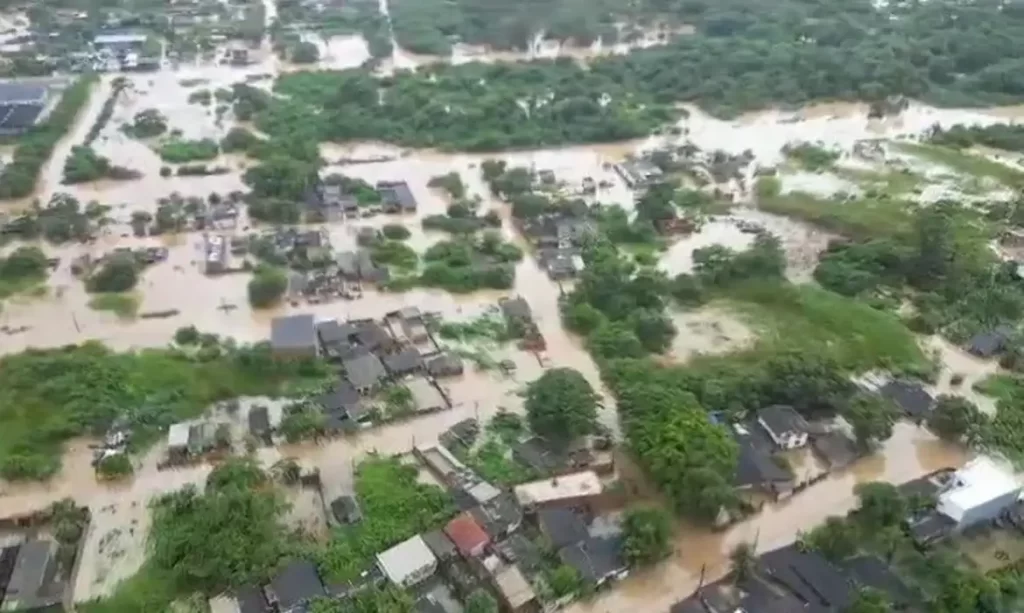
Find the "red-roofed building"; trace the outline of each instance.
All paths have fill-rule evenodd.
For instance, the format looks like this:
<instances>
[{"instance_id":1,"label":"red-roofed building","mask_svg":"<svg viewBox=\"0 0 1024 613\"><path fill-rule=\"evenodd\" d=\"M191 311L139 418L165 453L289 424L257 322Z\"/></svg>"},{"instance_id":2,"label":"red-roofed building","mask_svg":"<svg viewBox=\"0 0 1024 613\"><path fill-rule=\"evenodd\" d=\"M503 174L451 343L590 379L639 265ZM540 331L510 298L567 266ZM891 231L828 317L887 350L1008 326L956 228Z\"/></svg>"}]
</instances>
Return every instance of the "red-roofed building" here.
<instances>
[{"instance_id":1,"label":"red-roofed building","mask_svg":"<svg viewBox=\"0 0 1024 613\"><path fill-rule=\"evenodd\" d=\"M444 529L445 534L449 537L461 554L466 557L473 557L481 555L485 550L490 541L488 534L470 513L464 512L448 523Z\"/></svg>"}]
</instances>

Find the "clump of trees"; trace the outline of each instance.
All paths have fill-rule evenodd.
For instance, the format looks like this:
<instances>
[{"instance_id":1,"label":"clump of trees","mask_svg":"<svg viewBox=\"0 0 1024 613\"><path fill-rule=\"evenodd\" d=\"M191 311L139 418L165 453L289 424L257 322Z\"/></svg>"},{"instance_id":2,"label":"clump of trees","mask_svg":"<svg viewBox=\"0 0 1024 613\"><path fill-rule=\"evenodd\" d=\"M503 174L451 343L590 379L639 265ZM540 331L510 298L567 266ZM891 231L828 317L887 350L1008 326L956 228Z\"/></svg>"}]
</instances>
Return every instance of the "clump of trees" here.
<instances>
[{"instance_id":1,"label":"clump of trees","mask_svg":"<svg viewBox=\"0 0 1024 613\"><path fill-rule=\"evenodd\" d=\"M42 282L48 277L48 262L46 256L37 246L20 246L13 251L5 258L0 256L0 298L4 298Z\"/></svg>"},{"instance_id":2,"label":"clump of trees","mask_svg":"<svg viewBox=\"0 0 1024 613\"><path fill-rule=\"evenodd\" d=\"M813 172L821 172L830 169L840 157L840 151L831 150L815 144L804 142L786 144L782 150L786 156L804 169Z\"/></svg>"},{"instance_id":3,"label":"clump of trees","mask_svg":"<svg viewBox=\"0 0 1024 613\"><path fill-rule=\"evenodd\" d=\"M597 425L597 411L600 404L600 397L581 373L569 368L557 368L545 371L542 376L528 385L525 398L525 407L530 426L532 431L559 444L565 444L580 436L595 432Z\"/></svg>"},{"instance_id":4,"label":"clump of trees","mask_svg":"<svg viewBox=\"0 0 1024 613\"><path fill-rule=\"evenodd\" d=\"M486 233L479 238L443 241L431 246L423 255L424 267L417 281L421 285L440 288L453 292L469 292L481 289L507 289L513 286L515 275L515 263L522 259L523 253L517 246L503 241L498 233Z\"/></svg>"},{"instance_id":5,"label":"clump of trees","mask_svg":"<svg viewBox=\"0 0 1024 613\"><path fill-rule=\"evenodd\" d=\"M286 291L288 284L288 278L285 270L272 266L261 264L255 270L247 288L249 303L254 308L268 308L278 303Z\"/></svg>"},{"instance_id":6,"label":"clump of trees","mask_svg":"<svg viewBox=\"0 0 1024 613\"><path fill-rule=\"evenodd\" d=\"M957 205L948 202L922 208L916 213L910 231L891 238L849 243L837 242L830 245L815 270L815 278L825 287L843 295L862 298L882 307L895 310L900 301L885 298L895 294L909 298L916 308L907 325L916 331L929 334L940 332L959 343L980 332L990 332L1001 326L1014 326L1024 314L1024 284L1017 279L1012 266L997 261L981 237L965 229L970 225Z\"/></svg>"},{"instance_id":7,"label":"clump of trees","mask_svg":"<svg viewBox=\"0 0 1024 613\"><path fill-rule=\"evenodd\" d=\"M139 267L133 256L129 253L115 253L103 261L99 268L88 279L86 285L89 292L108 293L117 293L129 291L134 288L138 281L139 275Z\"/></svg>"},{"instance_id":8,"label":"clump of trees","mask_svg":"<svg viewBox=\"0 0 1024 613\"><path fill-rule=\"evenodd\" d=\"M57 143L73 125L78 114L88 101L90 91L96 76L83 76L67 87L60 101L45 120L19 139L11 160L0 172L0 200L22 198L32 194L40 171L51 155Z\"/></svg>"},{"instance_id":9,"label":"clump of trees","mask_svg":"<svg viewBox=\"0 0 1024 613\"><path fill-rule=\"evenodd\" d=\"M89 146L74 146L64 163L62 183L67 185L93 181L101 179L128 180L139 178L142 173L120 166L112 165L109 159L99 154Z\"/></svg>"},{"instance_id":10,"label":"clump of trees","mask_svg":"<svg viewBox=\"0 0 1024 613\"><path fill-rule=\"evenodd\" d=\"M236 126L231 128L221 141L220 146L225 153L244 152L250 151L260 143L262 140L250 131L241 127Z\"/></svg>"},{"instance_id":11,"label":"clump of trees","mask_svg":"<svg viewBox=\"0 0 1024 613\"><path fill-rule=\"evenodd\" d=\"M959 149L965 149L977 146L983 146L1008 151L1024 152L1024 127L1017 124L995 124L987 126L979 126L958 124L945 129L936 123L929 131L928 139L932 144Z\"/></svg>"},{"instance_id":12,"label":"clump of trees","mask_svg":"<svg viewBox=\"0 0 1024 613\"><path fill-rule=\"evenodd\" d=\"M166 117L159 111L155 109L146 109L135 114L131 123L123 125L122 130L127 134L138 139L154 138L163 134L168 130L168 125Z\"/></svg>"},{"instance_id":13,"label":"clump of trees","mask_svg":"<svg viewBox=\"0 0 1024 613\"><path fill-rule=\"evenodd\" d=\"M672 551L672 544L671 540L673 532L672 519L666 511L659 507L638 507L628 510L624 518L623 523L624 550L627 559L631 565L640 566L648 565L659 561L670 555Z\"/></svg>"},{"instance_id":14,"label":"clump of trees","mask_svg":"<svg viewBox=\"0 0 1024 613\"><path fill-rule=\"evenodd\" d=\"M320 56L319 49L316 44L306 41L300 41L292 46L289 56L292 63L299 64L313 64L320 60Z\"/></svg>"},{"instance_id":15,"label":"clump of trees","mask_svg":"<svg viewBox=\"0 0 1024 613\"><path fill-rule=\"evenodd\" d=\"M407 227L401 224L387 224L383 226L381 231L384 237L390 240L395 240L399 241L408 239L411 235L411 234Z\"/></svg>"},{"instance_id":16,"label":"clump of trees","mask_svg":"<svg viewBox=\"0 0 1024 613\"><path fill-rule=\"evenodd\" d=\"M134 470L130 457L125 452L103 457L96 465L96 472L101 478L114 480L124 478L133 474Z\"/></svg>"},{"instance_id":17,"label":"clump of trees","mask_svg":"<svg viewBox=\"0 0 1024 613\"><path fill-rule=\"evenodd\" d=\"M446 174L432 177L428 182L428 186L443 189L454 200L462 200L466 195L466 189L460 175L457 171L453 171Z\"/></svg>"}]
</instances>

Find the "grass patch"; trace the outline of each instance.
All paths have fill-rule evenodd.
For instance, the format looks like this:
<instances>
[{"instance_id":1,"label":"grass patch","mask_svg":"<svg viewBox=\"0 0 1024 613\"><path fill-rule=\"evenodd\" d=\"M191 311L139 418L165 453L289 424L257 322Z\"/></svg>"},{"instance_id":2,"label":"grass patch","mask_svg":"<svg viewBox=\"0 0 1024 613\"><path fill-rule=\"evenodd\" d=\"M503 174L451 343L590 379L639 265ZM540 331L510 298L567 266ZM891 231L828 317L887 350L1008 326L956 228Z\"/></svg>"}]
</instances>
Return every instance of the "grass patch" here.
<instances>
[{"instance_id":1,"label":"grass patch","mask_svg":"<svg viewBox=\"0 0 1024 613\"><path fill-rule=\"evenodd\" d=\"M169 611L171 604L176 598L175 586L168 576L155 570L147 563L134 575L120 583L112 594L103 599L77 605L77 610L83 613L135 613L141 611Z\"/></svg>"},{"instance_id":2,"label":"grass patch","mask_svg":"<svg viewBox=\"0 0 1024 613\"><path fill-rule=\"evenodd\" d=\"M514 338L510 332L507 324L500 314L486 314L464 322L443 322L438 329L438 334L442 339L468 343L479 341L498 343L508 342Z\"/></svg>"},{"instance_id":3,"label":"grass patch","mask_svg":"<svg viewBox=\"0 0 1024 613\"><path fill-rule=\"evenodd\" d=\"M901 371L924 372L932 367L911 332L893 315L874 309L863 303L814 286L767 283L747 283L724 291L721 295L726 305L746 318L759 331L759 342L748 353L755 358L765 352L794 351L827 355L835 359L841 367L857 371L880 367Z\"/></svg>"},{"instance_id":4,"label":"grass patch","mask_svg":"<svg viewBox=\"0 0 1024 613\"><path fill-rule=\"evenodd\" d=\"M820 198L804 192L792 192L784 194L763 194L758 200L758 207L768 212L800 219L833 231L856 238L865 238L889 236L906 232L910 229L914 210L917 205L913 202L882 197L842 200L838 198Z\"/></svg>"},{"instance_id":5,"label":"grass patch","mask_svg":"<svg viewBox=\"0 0 1024 613\"><path fill-rule=\"evenodd\" d=\"M945 166L959 173L974 177L986 177L996 180L1009 187L1019 187L1024 186L1024 172L985 157L936 145L919 143L898 142L893 145L899 151L938 164Z\"/></svg>"},{"instance_id":6,"label":"grass patch","mask_svg":"<svg viewBox=\"0 0 1024 613\"><path fill-rule=\"evenodd\" d=\"M896 197L913 192L919 188L924 181L924 177L907 169L892 169L880 170L844 167L838 166L831 170L836 176L856 184L866 190L877 190L890 197Z\"/></svg>"},{"instance_id":7,"label":"grass patch","mask_svg":"<svg viewBox=\"0 0 1024 613\"><path fill-rule=\"evenodd\" d=\"M460 454L460 459L487 481L499 487L509 487L541 478L543 476L514 459L508 446L496 435L489 435L487 440L476 449Z\"/></svg>"},{"instance_id":8,"label":"grass patch","mask_svg":"<svg viewBox=\"0 0 1024 613\"><path fill-rule=\"evenodd\" d=\"M1024 390L1024 376L1009 374L995 374L974 385L975 390L996 399L997 412L995 416L984 424L975 438L975 444L986 451L1001 454L1019 467L1024 466Z\"/></svg>"},{"instance_id":9,"label":"grass patch","mask_svg":"<svg viewBox=\"0 0 1024 613\"><path fill-rule=\"evenodd\" d=\"M91 298L88 304L93 310L113 312L119 319L131 320L135 318L138 312L140 304L140 300L138 296L133 293L126 292L124 293L104 293L98 294Z\"/></svg>"}]
</instances>

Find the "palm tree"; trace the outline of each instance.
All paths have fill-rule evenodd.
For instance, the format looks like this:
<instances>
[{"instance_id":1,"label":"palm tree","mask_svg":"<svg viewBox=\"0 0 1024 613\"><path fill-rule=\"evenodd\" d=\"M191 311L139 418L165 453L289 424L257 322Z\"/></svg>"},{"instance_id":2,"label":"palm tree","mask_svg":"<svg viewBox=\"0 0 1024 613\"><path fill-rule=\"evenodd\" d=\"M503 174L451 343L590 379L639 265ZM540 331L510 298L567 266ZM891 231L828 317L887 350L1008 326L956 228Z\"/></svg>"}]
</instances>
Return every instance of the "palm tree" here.
<instances>
[{"instance_id":1,"label":"palm tree","mask_svg":"<svg viewBox=\"0 0 1024 613\"><path fill-rule=\"evenodd\" d=\"M756 558L756 554L752 544L743 542L734 547L730 553L730 557L734 582L738 582L751 576L754 570Z\"/></svg>"}]
</instances>

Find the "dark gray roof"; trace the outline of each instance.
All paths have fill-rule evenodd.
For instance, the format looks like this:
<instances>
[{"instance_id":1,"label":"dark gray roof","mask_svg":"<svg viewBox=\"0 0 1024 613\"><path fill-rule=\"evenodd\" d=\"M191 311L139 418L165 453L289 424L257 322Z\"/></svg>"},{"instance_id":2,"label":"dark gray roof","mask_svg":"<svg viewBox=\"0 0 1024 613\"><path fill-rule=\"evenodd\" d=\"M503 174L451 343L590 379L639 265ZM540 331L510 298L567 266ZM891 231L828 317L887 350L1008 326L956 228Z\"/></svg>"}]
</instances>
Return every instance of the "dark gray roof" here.
<instances>
[{"instance_id":1,"label":"dark gray roof","mask_svg":"<svg viewBox=\"0 0 1024 613\"><path fill-rule=\"evenodd\" d=\"M590 538L582 542L559 549L559 556L563 562L575 568L585 580L597 584L612 575L626 569L626 564L622 551L622 540L619 536L605 538Z\"/></svg>"},{"instance_id":2,"label":"dark gray roof","mask_svg":"<svg viewBox=\"0 0 1024 613\"><path fill-rule=\"evenodd\" d=\"M763 553L759 559L759 570L766 576L783 585L791 592L809 604L807 611L841 611L849 606L854 595L852 587L844 575L818 553L811 551L801 551L796 544Z\"/></svg>"},{"instance_id":3,"label":"dark gray roof","mask_svg":"<svg viewBox=\"0 0 1024 613\"><path fill-rule=\"evenodd\" d=\"M457 552L455 545L447 535L439 529L421 534L421 536L428 547L438 559L443 560L449 559L455 556Z\"/></svg>"},{"instance_id":4,"label":"dark gray roof","mask_svg":"<svg viewBox=\"0 0 1024 613\"><path fill-rule=\"evenodd\" d=\"M737 487L770 487L774 484L794 481L793 475L774 461L770 453L759 447L748 437L736 436L739 449L739 454L736 474L733 480L733 485Z\"/></svg>"},{"instance_id":5,"label":"dark gray roof","mask_svg":"<svg viewBox=\"0 0 1024 613\"><path fill-rule=\"evenodd\" d=\"M31 83L11 82L0 82L0 102L7 103L30 103L41 105L45 100L47 90L45 86Z\"/></svg>"},{"instance_id":6,"label":"dark gray roof","mask_svg":"<svg viewBox=\"0 0 1024 613\"><path fill-rule=\"evenodd\" d=\"M250 432L255 435L261 435L270 431L270 426L268 410L266 406L257 406L250 409L248 416L248 424Z\"/></svg>"},{"instance_id":7,"label":"dark gray roof","mask_svg":"<svg viewBox=\"0 0 1024 613\"><path fill-rule=\"evenodd\" d=\"M357 408L361 401L361 397L352 384L346 381L342 381L320 397L319 402L327 412L348 412Z\"/></svg>"},{"instance_id":8,"label":"dark gray roof","mask_svg":"<svg viewBox=\"0 0 1024 613\"><path fill-rule=\"evenodd\" d=\"M515 319L532 319L532 311L527 301L522 297L503 299L498 303L505 317Z\"/></svg>"},{"instance_id":9,"label":"dark gray roof","mask_svg":"<svg viewBox=\"0 0 1024 613\"><path fill-rule=\"evenodd\" d=\"M581 517L572 510L565 508L552 508L538 510L537 517L538 523L551 542L552 546L558 549L585 541L588 537L587 526Z\"/></svg>"},{"instance_id":10,"label":"dark gray roof","mask_svg":"<svg viewBox=\"0 0 1024 613\"><path fill-rule=\"evenodd\" d=\"M336 263L341 274L345 276L352 277L358 275L359 271L357 254L352 251L344 251L336 254Z\"/></svg>"},{"instance_id":11,"label":"dark gray roof","mask_svg":"<svg viewBox=\"0 0 1024 613\"><path fill-rule=\"evenodd\" d=\"M381 194L384 205L396 205L407 210L414 210L417 206L417 202L408 185L405 181L382 181L377 183L376 188Z\"/></svg>"},{"instance_id":12,"label":"dark gray roof","mask_svg":"<svg viewBox=\"0 0 1024 613\"><path fill-rule=\"evenodd\" d=\"M0 104L0 128L10 132L22 130L26 130L35 124L45 106L34 104Z\"/></svg>"},{"instance_id":13,"label":"dark gray roof","mask_svg":"<svg viewBox=\"0 0 1024 613\"><path fill-rule=\"evenodd\" d=\"M268 613L271 609L267 602L262 589L254 585L247 585L239 588L235 591L235 598L238 604L239 609L239 613Z\"/></svg>"},{"instance_id":14,"label":"dark gray roof","mask_svg":"<svg viewBox=\"0 0 1024 613\"><path fill-rule=\"evenodd\" d=\"M281 570L271 581L269 586L276 598L282 613L287 613L317 597L326 595L326 591L314 565L310 562L305 560L298 560L290 563Z\"/></svg>"},{"instance_id":15,"label":"dark gray roof","mask_svg":"<svg viewBox=\"0 0 1024 613\"><path fill-rule=\"evenodd\" d=\"M513 492L507 491L484 503L481 507L486 517L483 521L484 528L495 538L509 531L521 522L523 512Z\"/></svg>"},{"instance_id":16,"label":"dark gray roof","mask_svg":"<svg viewBox=\"0 0 1024 613\"><path fill-rule=\"evenodd\" d=\"M1010 330L1002 328L994 330L979 333L972 337L968 344L968 349L971 353L980 357L990 357L998 353L1004 349L1010 337Z\"/></svg>"},{"instance_id":17,"label":"dark gray roof","mask_svg":"<svg viewBox=\"0 0 1024 613\"><path fill-rule=\"evenodd\" d=\"M385 369L379 358L373 354L367 354L350 359L343 362L347 378L351 384L357 388L367 388L375 385L386 376Z\"/></svg>"},{"instance_id":18,"label":"dark gray roof","mask_svg":"<svg viewBox=\"0 0 1024 613\"><path fill-rule=\"evenodd\" d=\"M355 327L347 323L340 323L334 320L327 320L317 324L317 332L322 343L326 345L348 342L349 336L356 331Z\"/></svg>"},{"instance_id":19,"label":"dark gray roof","mask_svg":"<svg viewBox=\"0 0 1024 613\"><path fill-rule=\"evenodd\" d=\"M760 409L757 415L759 420L765 424L773 433L780 435L789 432L793 432L802 433L807 431L807 424L803 417L792 407L787 405L774 405Z\"/></svg>"},{"instance_id":20,"label":"dark gray roof","mask_svg":"<svg viewBox=\"0 0 1024 613\"><path fill-rule=\"evenodd\" d=\"M445 353L429 360L427 364L427 369L430 374L434 376L448 376L461 374L464 370L464 366L461 358L455 354Z\"/></svg>"},{"instance_id":21,"label":"dark gray roof","mask_svg":"<svg viewBox=\"0 0 1024 613\"><path fill-rule=\"evenodd\" d=\"M414 372L423 366L423 360L418 350L414 348L407 348L396 354L392 354L384 356L384 363L390 373L396 376L400 376Z\"/></svg>"},{"instance_id":22,"label":"dark gray roof","mask_svg":"<svg viewBox=\"0 0 1024 613\"><path fill-rule=\"evenodd\" d=\"M271 346L276 349L296 349L315 348L317 344L314 315L309 314L296 315L273 318L271 325Z\"/></svg>"},{"instance_id":23,"label":"dark gray roof","mask_svg":"<svg viewBox=\"0 0 1024 613\"><path fill-rule=\"evenodd\" d=\"M910 522L908 527L911 536L918 544L925 545L941 539L948 535L956 526L956 521L945 515L936 511L931 511L926 514Z\"/></svg>"},{"instance_id":24,"label":"dark gray roof","mask_svg":"<svg viewBox=\"0 0 1024 613\"><path fill-rule=\"evenodd\" d=\"M931 411L934 401L933 397L919 384L911 381L895 380L888 383L879 390L882 395L895 403L910 416L916 418L923 418Z\"/></svg>"},{"instance_id":25,"label":"dark gray roof","mask_svg":"<svg viewBox=\"0 0 1024 613\"><path fill-rule=\"evenodd\" d=\"M362 346L374 352L381 347L389 344L393 341L391 337L378 323L371 321L357 323L357 329L355 333L356 341Z\"/></svg>"},{"instance_id":26,"label":"dark gray roof","mask_svg":"<svg viewBox=\"0 0 1024 613\"><path fill-rule=\"evenodd\" d=\"M551 473L565 467L569 462L565 455L545 444L544 440L539 437L532 437L524 441L515 442L511 445L514 459L537 471L545 473Z\"/></svg>"},{"instance_id":27,"label":"dark gray roof","mask_svg":"<svg viewBox=\"0 0 1024 613\"><path fill-rule=\"evenodd\" d=\"M449 613L430 593L422 596L415 602L414 609L414 613Z\"/></svg>"},{"instance_id":28,"label":"dark gray roof","mask_svg":"<svg viewBox=\"0 0 1024 613\"><path fill-rule=\"evenodd\" d=\"M863 555L844 561L842 565L854 582L860 586L873 588L886 594L891 602L901 609L916 603L917 599L912 591L880 558L870 555Z\"/></svg>"},{"instance_id":29,"label":"dark gray roof","mask_svg":"<svg viewBox=\"0 0 1024 613\"><path fill-rule=\"evenodd\" d=\"M23 543L18 550L14 565L7 586L6 593L3 603L5 610L27 610L46 607L61 601L62 593L61 586L53 583L56 568L55 559L56 543L51 541L34 540Z\"/></svg>"},{"instance_id":30,"label":"dark gray roof","mask_svg":"<svg viewBox=\"0 0 1024 613\"><path fill-rule=\"evenodd\" d=\"M860 453L854 440L840 432L831 432L814 438L812 445L815 451L826 460L832 469L838 469L846 467L859 457Z\"/></svg>"}]
</instances>

